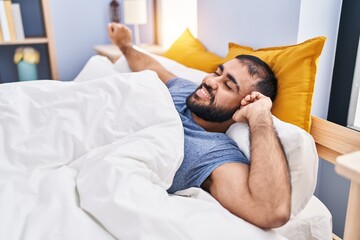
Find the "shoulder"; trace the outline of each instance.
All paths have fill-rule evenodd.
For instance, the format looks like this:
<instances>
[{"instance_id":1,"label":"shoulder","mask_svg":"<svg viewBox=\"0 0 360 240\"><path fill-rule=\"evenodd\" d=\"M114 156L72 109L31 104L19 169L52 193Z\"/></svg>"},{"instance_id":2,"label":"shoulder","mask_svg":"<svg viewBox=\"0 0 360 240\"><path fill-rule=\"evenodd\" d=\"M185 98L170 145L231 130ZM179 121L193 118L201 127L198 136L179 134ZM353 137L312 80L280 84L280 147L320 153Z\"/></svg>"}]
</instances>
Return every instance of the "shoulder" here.
<instances>
[{"instance_id":1,"label":"shoulder","mask_svg":"<svg viewBox=\"0 0 360 240\"><path fill-rule=\"evenodd\" d=\"M205 131L185 131L185 138L189 138L187 142L186 146L189 151L194 151L202 156L198 156L200 157L204 163L211 163L218 162L216 163L227 162L238 162L242 163L249 164L250 162L241 151L233 140L224 133L214 133ZM196 146L196 149L193 147Z\"/></svg>"},{"instance_id":2,"label":"shoulder","mask_svg":"<svg viewBox=\"0 0 360 240\"><path fill-rule=\"evenodd\" d=\"M223 162L234 162L243 163L248 165L250 162L239 148L235 142L225 134L222 134L225 136L223 136L219 139L215 139L213 142L212 146L213 146L208 152L209 156L215 157Z\"/></svg>"},{"instance_id":3,"label":"shoulder","mask_svg":"<svg viewBox=\"0 0 360 240\"><path fill-rule=\"evenodd\" d=\"M181 78L173 78L166 83L166 85L172 97L175 104L181 104L181 108L186 98L195 90L197 86L192 82L188 80Z\"/></svg>"},{"instance_id":4,"label":"shoulder","mask_svg":"<svg viewBox=\"0 0 360 240\"><path fill-rule=\"evenodd\" d=\"M166 84L166 85L169 89L172 88L176 87L180 88L187 87L197 87L195 86L197 85L189 80L177 77L170 79Z\"/></svg>"}]
</instances>

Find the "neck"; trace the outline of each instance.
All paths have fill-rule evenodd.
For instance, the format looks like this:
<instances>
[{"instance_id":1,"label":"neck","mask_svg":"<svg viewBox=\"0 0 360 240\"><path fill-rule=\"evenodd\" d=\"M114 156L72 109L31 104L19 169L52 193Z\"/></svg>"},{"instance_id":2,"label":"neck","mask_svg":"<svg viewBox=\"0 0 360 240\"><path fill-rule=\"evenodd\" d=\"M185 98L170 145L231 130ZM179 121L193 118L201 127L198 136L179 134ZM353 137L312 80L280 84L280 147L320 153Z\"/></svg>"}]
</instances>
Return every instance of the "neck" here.
<instances>
[{"instance_id":1,"label":"neck","mask_svg":"<svg viewBox=\"0 0 360 240\"><path fill-rule=\"evenodd\" d=\"M230 125L234 123L235 122L231 119L224 122L215 122L207 121L199 117L193 113L191 113L192 115L192 117L196 124L203 128L207 131L212 132L220 132L225 133L230 126Z\"/></svg>"}]
</instances>

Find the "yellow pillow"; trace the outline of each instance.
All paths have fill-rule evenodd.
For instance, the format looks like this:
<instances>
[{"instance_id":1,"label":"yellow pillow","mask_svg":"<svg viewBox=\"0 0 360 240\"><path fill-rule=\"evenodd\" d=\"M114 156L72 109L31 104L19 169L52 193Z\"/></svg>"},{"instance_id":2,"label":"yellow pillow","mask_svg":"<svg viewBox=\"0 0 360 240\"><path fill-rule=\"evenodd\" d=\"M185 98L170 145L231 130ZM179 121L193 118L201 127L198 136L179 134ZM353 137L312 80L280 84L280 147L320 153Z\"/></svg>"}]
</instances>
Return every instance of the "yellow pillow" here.
<instances>
[{"instance_id":1,"label":"yellow pillow","mask_svg":"<svg viewBox=\"0 0 360 240\"><path fill-rule=\"evenodd\" d=\"M217 66L223 62L223 58L217 55L206 50L202 43L194 37L188 28L184 32L172 45L163 55L163 56L174 60L186 66L204 71L209 73L216 71Z\"/></svg>"},{"instance_id":2,"label":"yellow pillow","mask_svg":"<svg viewBox=\"0 0 360 240\"><path fill-rule=\"evenodd\" d=\"M267 63L274 72L278 80L278 93L273 104L272 113L280 119L298 126L309 132L311 124L311 111L316 71L317 69L317 61L320 55L326 39L325 37L319 36L308 40L302 43L294 45L266 48L255 50L249 47L241 46L234 43L229 43L229 51L226 57L226 61L230 60L241 54L253 55L258 57Z\"/></svg>"}]
</instances>

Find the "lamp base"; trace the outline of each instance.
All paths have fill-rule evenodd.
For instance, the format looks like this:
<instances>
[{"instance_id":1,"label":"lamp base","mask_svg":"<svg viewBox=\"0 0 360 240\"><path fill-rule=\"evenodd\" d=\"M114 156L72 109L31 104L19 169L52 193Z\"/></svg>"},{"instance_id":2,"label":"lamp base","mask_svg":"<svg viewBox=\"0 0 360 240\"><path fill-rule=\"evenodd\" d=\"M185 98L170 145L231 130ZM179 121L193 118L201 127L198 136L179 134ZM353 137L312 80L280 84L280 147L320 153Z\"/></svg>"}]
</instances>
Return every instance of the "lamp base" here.
<instances>
[{"instance_id":1,"label":"lamp base","mask_svg":"<svg viewBox=\"0 0 360 240\"><path fill-rule=\"evenodd\" d=\"M135 45L140 45L140 37L139 30L139 26L138 24L134 24L134 35Z\"/></svg>"}]
</instances>

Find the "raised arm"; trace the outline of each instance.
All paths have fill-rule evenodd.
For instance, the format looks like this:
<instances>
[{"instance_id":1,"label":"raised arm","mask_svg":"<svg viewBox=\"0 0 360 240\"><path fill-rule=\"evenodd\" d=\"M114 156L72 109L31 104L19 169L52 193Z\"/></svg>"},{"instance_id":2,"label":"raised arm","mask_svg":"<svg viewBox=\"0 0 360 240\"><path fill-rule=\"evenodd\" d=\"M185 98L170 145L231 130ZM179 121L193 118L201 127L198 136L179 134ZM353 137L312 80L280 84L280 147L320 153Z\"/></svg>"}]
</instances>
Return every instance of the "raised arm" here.
<instances>
[{"instance_id":1,"label":"raised arm","mask_svg":"<svg viewBox=\"0 0 360 240\"><path fill-rule=\"evenodd\" d=\"M251 162L250 167L244 164L236 163L229 163L221 166L214 170L211 176L212 183L210 187L210 192L223 206L236 215L258 226L265 228L271 228L278 227L286 223L290 216L290 202L291 200L290 181L287 161L280 142L274 129L270 110L272 105L271 100L257 92L254 92L243 99L241 108L234 114L233 119L238 122L242 122L247 121L250 129L251 155Z\"/></svg>"},{"instance_id":2,"label":"raised arm","mask_svg":"<svg viewBox=\"0 0 360 240\"><path fill-rule=\"evenodd\" d=\"M157 61L148 55L138 51L132 47L131 37L131 33L130 29L125 26L121 24L115 23L108 23L108 33L109 37L115 46L116 45L120 49L126 58L130 68L133 71L152 70L156 72L161 80L165 83L171 79L176 77L175 75L168 71Z\"/></svg>"}]
</instances>

